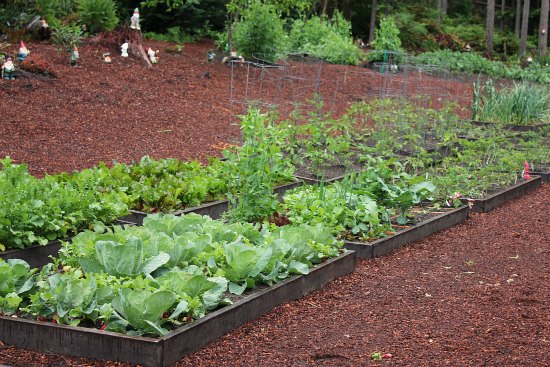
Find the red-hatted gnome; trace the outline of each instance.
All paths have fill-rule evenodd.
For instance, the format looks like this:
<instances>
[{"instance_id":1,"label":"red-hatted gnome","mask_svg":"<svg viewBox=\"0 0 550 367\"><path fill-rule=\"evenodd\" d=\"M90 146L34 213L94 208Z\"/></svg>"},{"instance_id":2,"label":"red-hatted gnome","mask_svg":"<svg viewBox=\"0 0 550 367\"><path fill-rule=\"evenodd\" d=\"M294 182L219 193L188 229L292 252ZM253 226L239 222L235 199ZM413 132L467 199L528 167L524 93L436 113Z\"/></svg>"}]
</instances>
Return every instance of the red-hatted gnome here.
<instances>
[{"instance_id":1,"label":"red-hatted gnome","mask_svg":"<svg viewBox=\"0 0 550 367\"><path fill-rule=\"evenodd\" d=\"M8 57L4 64L2 65L1 70L2 77L7 80L12 80L16 78L14 76L15 72L15 67L13 63L12 57Z\"/></svg>"},{"instance_id":2,"label":"red-hatted gnome","mask_svg":"<svg viewBox=\"0 0 550 367\"><path fill-rule=\"evenodd\" d=\"M30 53L30 52L26 47L23 41L20 42L20 47L18 53L18 59L19 61L23 61Z\"/></svg>"},{"instance_id":3,"label":"red-hatted gnome","mask_svg":"<svg viewBox=\"0 0 550 367\"><path fill-rule=\"evenodd\" d=\"M135 8L135 9L131 18L131 23L130 28L133 29L140 30L139 17L140 17L138 8Z\"/></svg>"}]
</instances>

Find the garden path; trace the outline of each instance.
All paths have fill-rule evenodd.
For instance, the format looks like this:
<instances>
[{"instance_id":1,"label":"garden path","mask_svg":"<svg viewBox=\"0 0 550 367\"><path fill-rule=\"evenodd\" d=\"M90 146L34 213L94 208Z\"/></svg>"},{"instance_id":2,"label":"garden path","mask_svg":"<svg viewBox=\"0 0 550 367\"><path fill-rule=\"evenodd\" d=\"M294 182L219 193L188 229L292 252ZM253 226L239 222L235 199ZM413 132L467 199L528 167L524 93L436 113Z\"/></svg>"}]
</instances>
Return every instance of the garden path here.
<instances>
[{"instance_id":1,"label":"garden path","mask_svg":"<svg viewBox=\"0 0 550 367\"><path fill-rule=\"evenodd\" d=\"M358 261L357 270L298 301L280 306L263 317L244 325L177 363L176 367L201 366L436 366L550 366L550 225L550 185L546 185L487 214L472 214L465 223L433 235L379 259ZM0 363L21 367L56 366L128 366L121 363L97 361L33 352L2 346L0 350ZM391 353L393 357L374 363L370 357L373 352Z\"/></svg>"}]
</instances>

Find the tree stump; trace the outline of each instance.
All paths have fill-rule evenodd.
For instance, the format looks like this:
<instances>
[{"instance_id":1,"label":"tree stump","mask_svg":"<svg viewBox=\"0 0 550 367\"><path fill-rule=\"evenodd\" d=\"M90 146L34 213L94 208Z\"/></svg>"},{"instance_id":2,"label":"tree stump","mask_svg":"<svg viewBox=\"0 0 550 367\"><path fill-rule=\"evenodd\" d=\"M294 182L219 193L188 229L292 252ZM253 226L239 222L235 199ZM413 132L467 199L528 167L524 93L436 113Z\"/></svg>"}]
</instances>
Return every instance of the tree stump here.
<instances>
[{"instance_id":1,"label":"tree stump","mask_svg":"<svg viewBox=\"0 0 550 367\"><path fill-rule=\"evenodd\" d=\"M128 50L129 55L142 59L150 68L152 65L143 46L142 39L142 34L140 30L134 30L125 25L125 27L117 29L113 31L100 33L100 34L91 39L90 44L99 45L109 49L117 53L120 53L120 47L124 42L128 42L129 45Z\"/></svg>"}]
</instances>

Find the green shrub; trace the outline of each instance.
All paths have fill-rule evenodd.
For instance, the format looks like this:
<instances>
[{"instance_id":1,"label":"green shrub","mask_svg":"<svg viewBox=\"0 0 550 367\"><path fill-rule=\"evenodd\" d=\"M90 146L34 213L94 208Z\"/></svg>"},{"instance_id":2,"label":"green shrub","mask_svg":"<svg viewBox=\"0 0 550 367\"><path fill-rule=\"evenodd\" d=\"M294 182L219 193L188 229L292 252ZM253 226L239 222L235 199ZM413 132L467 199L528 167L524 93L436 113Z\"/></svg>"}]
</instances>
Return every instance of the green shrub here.
<instances>
[{"instance_id":1,"label":"green shrub","mask_svg":"<svg viewBox=\"0 0 550 367\"><path fill-rule=\"evenodd\" d=\"M381 19L380 24L375 33L375 38L373 42L376 50L403 51L400 38L400 32L395 22L394 18L390 17L386 17Z\"/></svg>"},{"instance_id":2,"label":"green shrub","mask_svg":"<svg viewBox=\"0 0 550 367\"><path fill-rule=\"evenodd\" d=\"M331 20L323 19L315 16L305 22L301 20L296 20L293 24L289 38L290 46L292 50L307 52L333 63L354 65L359 63L360 59L360 52L354 44L350 34L351 25L338 11Z\"/></svg>"},{"instance_id":3,"label":"green shrub","mask_svg":"<svg viewBox=\"0 0 550 367\"><path fill-rule=\"evenodd\" d=\"M79 0L77 8L80 15L80 20L87 28L88 32L93 34L108 30L112 30L117 24L119 19L116 14L116 7L113 0Z\"/></svg>"},{"instance_id":4,"label":"green shrub","mask_svg":"<svg viewBox=\"0 0 550 367\"><path fill-rule=\"evenodd\" d=\"M283 21L276 12L274 6L270 5L265 5L258 1L255 1L243 12L241 20L233 25L233 40L239 53L247 58L256 57L268 61L275 61L286 48L287 41L287 37L283 29Z\"/></svg>"},{"instance_id":5,"label":"green shrub","mask_svg":"<svg viewBox=\"0 0 550 367\"><path fill-rule=\"evenodd\" d=\"M49 23L53 22L56 19L60 19L69 15L75 10L75 0L35 0L34 8L37 13L47 19Z\"/></svg>"},{"instance_id":6,"label":"green shrub","mask_svg":"<svg viewBox=\"0 0 550 367\"><path fill-rule=\"evenodd\" d=\"M331 33L325 38L323 43L319 45L313 53L319 57L331 63L340 64L357 65L360 61L360 53L356 46L350 40L340 37L333 33Z\"/></svg>"},{"instance_id":7,"label":"green shrub","mask_svg":"<svg viewBox=\"0 0 550 367\"><path fill-rule=\"evenodd\" d=\"M167 28L166 33L160 34L153 32L145 32L143 37L150 39L167 42L172 42L180 44L194 42L195 38L185 33L181 27L175 26L176 27Z\"/></svg>"},{"instance_id":8,"label":"green shrub","mask_svg":"<svg viewBox=\"0 0 550 367\"><path fill-rule=\"evenodd\" d=\"M58 20L54 18L50 24L53 31L52 36L53 42L58 45L64 50L70 50L72 45L79 45L81 41L82 33L82 28L75 24L71 24L65 25Z\"/></svg>"},{"instance_id":9,"label":"green shrub","mask_svg":"<svg viewBox=\"0 0 550 367\"><path fill-rule=\"evenodd\" d=\"M404 12L399 12L394 15L396 24L400 32L398 36L402 43L407 49L420 47L425 40L428 35L428 30L424 24L415 20L415 15L407 11L402 11Z\"/></svg>"},{"instance_id":10,"label":"green shrub","mask_svg":"<svg viewBox=\"0 0 550 367\"><path fill-rule=\"evenodd\" d=\"M443 27L446 34L450 34L457 37L461 42L465 44L469 44L472 48L481 50L485 48L485 31L484 27L478 24L458 24L456 25L447 25Z\"/></svg>"},{"instance_id":11,"label":"green shrub","mask_svg":"<svg viewBox=\"0 0 550 367\"><path fill-rule=\"evenodd\" d=\"M474 52L453 52L449 50L442 50L440 51L422 53L409 60L411 63L419 65L436 65L454 71L472 73L482 73L491 76L530 81L534 81L540 83L550 83L550 67L537 65L532 65L526 69L522 69L517 66L510 66L498 61L491 61L486 59Z\"/></svg>"}]
</instances>

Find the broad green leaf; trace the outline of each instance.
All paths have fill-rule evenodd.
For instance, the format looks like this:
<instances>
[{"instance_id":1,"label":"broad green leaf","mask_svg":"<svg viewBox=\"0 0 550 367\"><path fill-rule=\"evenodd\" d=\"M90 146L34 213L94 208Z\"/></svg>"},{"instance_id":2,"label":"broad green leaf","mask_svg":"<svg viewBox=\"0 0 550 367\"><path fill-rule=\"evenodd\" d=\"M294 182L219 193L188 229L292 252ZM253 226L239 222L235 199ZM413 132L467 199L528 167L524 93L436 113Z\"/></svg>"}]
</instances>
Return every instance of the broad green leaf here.
<instances>
[{"instance_id":1,"label":"broad green leaf","mask_svg":"<svg viewBox=\"0 0 550 367\"><path fill-rule=\"evenodd\" d=\"M228 283L229 283L227 279L222 277L213 277L208 279L209 281L215 283L214 287L211 288L205 292L202 296L204 306L207 310L211 310L217 308L223 298L224 293L228 290Z\"/></svg>"},{"instance_id":2,"label":"broad green leaf","mask_svg":"<svg viewBox=\"0 0 550 367\"><path fill-rule=\"evenodd\" d=\"M241 295L246 289L247 286L246 283L245 283L241 285L238 284L230 281L228 289L230 293L237 295Z\"/></svg>"},{"instance_id":3,"label":"broad green leaf","mask_svg":"<svg viewBox=\"0 0 550 367\"><path fill-rule=\"evenodd\" d=\"M125 244L109 241L98 241L95 246L96 248L96 254L98 261L104 268L106 273L117 276L135 276L141 272L143 260L143 244L141 239L134 237L130 237Z\"/></svg>"},{"instance_id":4,"label":"broad green leaf","mask_svg":"<svg viewBox=\"0 0 550 367\"><path fill-rule=\"evenodd\" d=\"M309 272L309 268L307 264L292 260L288 265L288 272L292 274L308 274Z\"/></svg>"},{"instance_id":5,"label":"broad green leaf","mask_svg":"<svg viewBox=\"0 0 550 367\"><path fill-rule=\"evenodd\" d=\"M159 254L147 260L141 269L141 272L145 274L149 274L168 262L170 260L170 256L168 254L164 253L159 253Z\"/></svg>"}]
</instances>

